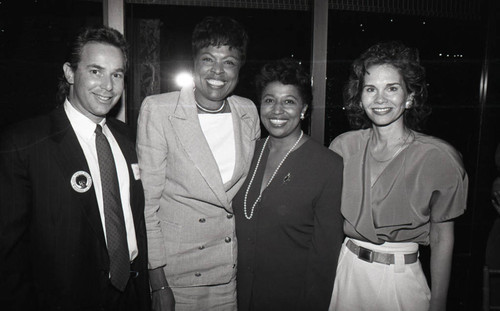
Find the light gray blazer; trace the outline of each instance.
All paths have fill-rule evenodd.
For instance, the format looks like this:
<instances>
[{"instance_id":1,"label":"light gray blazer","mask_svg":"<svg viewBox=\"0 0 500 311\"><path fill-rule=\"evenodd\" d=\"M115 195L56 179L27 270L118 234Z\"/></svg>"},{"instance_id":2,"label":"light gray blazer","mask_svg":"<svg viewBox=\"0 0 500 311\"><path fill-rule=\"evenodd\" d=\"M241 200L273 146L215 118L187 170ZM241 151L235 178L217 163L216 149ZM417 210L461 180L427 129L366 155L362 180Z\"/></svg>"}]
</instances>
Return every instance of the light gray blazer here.
<instances>
[{"instance_id":1,"label":"light gray blazer","mask_svg":"<svg viewBox=\"0 0 500 311\"><path fill-rule=\"evenodd\" d=\"M260 125L256 107L252 101L238 96L232 96L228 98L233 120L236 154L236 163L232 179L223 185L218 167L200 126L192 86L179 91L146 97L141 108L138 123L137 149L141 177L145 191L145 214L149 253L149 268L154 269L163 266L170 286L179 287L221 284L229 282L235 275L237 256L237 246L231 202L247 176L253 155L256 141L260 136Z\"/></svg>"}]
</instances>

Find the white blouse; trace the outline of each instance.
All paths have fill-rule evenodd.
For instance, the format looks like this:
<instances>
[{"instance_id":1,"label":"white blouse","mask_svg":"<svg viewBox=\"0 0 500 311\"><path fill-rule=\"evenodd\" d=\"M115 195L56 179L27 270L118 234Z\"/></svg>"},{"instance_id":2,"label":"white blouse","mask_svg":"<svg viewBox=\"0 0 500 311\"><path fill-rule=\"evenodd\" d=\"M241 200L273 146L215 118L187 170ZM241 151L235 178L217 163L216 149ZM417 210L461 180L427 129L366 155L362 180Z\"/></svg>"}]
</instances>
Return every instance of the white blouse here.
<instances>
[{"instance_id":1,"label":"white blouse","mask_svg":"<svg viewBox=\"0 0 500 311\"><path fill-rule=\"evenodd\" d=\"M223 183L230 181L233 175L235 164L236 153L235 150L235 142L233 126L232 113L219 113L217 114L198 114L199 119L202 130L218 166Z\"/></svg>"}]
</instances>

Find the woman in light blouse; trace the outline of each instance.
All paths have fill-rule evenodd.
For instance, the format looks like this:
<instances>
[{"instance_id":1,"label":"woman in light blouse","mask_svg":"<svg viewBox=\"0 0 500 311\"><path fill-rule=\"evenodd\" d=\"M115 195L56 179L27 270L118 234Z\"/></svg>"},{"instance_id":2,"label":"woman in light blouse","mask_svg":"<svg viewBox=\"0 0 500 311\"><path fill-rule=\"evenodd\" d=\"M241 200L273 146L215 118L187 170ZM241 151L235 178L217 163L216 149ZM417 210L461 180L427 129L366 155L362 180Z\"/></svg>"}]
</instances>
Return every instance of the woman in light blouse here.
<instances>
[{"instance_id":1,"label":"woman in light blouse","mask_svg":"<svg viewBox=\"0 0 500 311\"><path fill-rule=\"evenodd\" d=\"M397 42L374 44L354 62L345 94L345 106L351 125L358 129L341 135L331 143L330 148L342 156L344 161L344 183L341 208L344 219L344 231L347 237L340 254L330 310L445 310L454 241L454 219L465 212L468 181L459 153L451 146L442 140L415 131L430 110L426 105L427 93L424 68L419 63L418 52ZM431 249L431 291L428 286L418 258L418 246L429 244Z\"/></svg>"}]
</instances>

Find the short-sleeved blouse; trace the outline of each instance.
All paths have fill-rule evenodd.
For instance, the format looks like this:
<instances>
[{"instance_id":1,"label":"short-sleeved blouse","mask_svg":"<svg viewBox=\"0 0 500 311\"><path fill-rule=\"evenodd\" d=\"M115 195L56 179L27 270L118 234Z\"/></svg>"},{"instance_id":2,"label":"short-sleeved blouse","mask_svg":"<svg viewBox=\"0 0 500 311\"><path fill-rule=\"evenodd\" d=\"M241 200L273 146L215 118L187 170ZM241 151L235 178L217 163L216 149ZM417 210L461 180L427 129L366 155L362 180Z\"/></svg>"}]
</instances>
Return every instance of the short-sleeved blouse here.
<instances>
[{"instance_id":1,"label":"short-sleeved blouse","mask_svg":"<svg viewBox=\"0 0 500 311\"><path fill-rule=\"evenodd\" d=\"M464 213L466 206L468 179L462 163L460 154L449 144L437 138L414 132L414 140L388 164L372 186L370 179L370 170L367 158L367 148L372 129L365 129L342 134L331 143L330 148L344 158L344 182L341 211L344 218L344 233L350 237L378 244L385 242L415 242L425 245L429 244L430 223L448 221Z\"/></svg>"}]
</instances>

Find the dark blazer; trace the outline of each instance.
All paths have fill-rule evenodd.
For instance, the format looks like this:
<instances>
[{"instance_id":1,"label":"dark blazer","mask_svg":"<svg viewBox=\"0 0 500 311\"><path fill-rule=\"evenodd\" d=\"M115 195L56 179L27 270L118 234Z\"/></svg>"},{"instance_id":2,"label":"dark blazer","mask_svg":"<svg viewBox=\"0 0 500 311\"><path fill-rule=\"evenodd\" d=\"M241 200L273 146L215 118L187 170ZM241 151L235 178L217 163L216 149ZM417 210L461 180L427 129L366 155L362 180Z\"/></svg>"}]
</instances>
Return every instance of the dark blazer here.
<instances>
[{"instance_id":1,"label":"dark blazer","mask_svg":"<svg viewBox=\"0 0 500 311\"><path fill-rule=\"evenodd\" d=\"M0 308L38 310L100 310L109 285L109 260L94 187L83 193L73 190L70 180L73 174L79 171L90 172L85 156L62 106L49 114L20 123L2 134L0 145ZM138 272L138 276L131 279L142 310L148 310L150 305L147 269L147 244L144 219L144 196L141 181L135 179L131 165L137 161L133 142L126 126L118 120L107 119L107 123L120 147L129 167L130 185L130 199L139 253L130 268Z\"/></svg>"},{"instance_id":2,"label":"dark blazer","mask_svg":"<svg viewBox=\"0 0 500 311\"><path fill-rule=\"evenodd\" d=\"M238 247L237 288L238 311L327 311L330 303L336 271L337 262L344 236L342 227L343 219L340 211L343 176L343 165L341 157L310 138L288 156L280 168L269 186L264 189L260 200L255 207L253 216L249 221L245 216L244 206L245 196L247 200L247 216L259 196L270 148L265 148L251 187L247 193L250 176L246 181L233 200L233 208L235 215ZM257 142L249 176L253 175L264 141Z\"/></svg>"}]
</instances>

